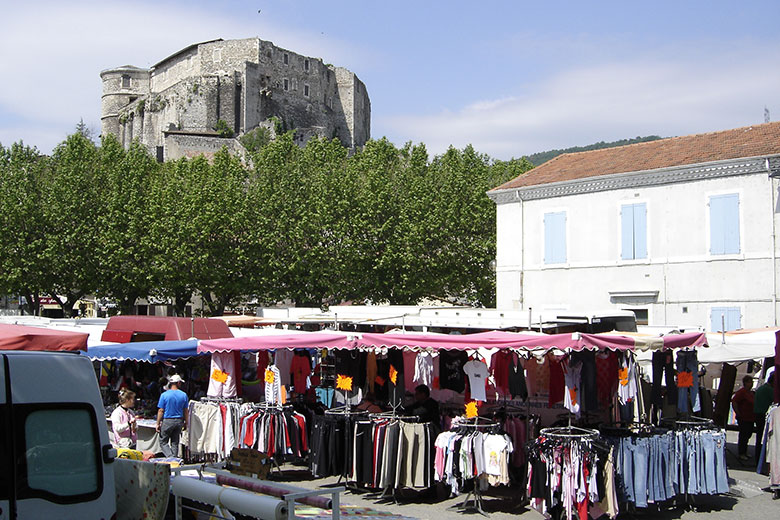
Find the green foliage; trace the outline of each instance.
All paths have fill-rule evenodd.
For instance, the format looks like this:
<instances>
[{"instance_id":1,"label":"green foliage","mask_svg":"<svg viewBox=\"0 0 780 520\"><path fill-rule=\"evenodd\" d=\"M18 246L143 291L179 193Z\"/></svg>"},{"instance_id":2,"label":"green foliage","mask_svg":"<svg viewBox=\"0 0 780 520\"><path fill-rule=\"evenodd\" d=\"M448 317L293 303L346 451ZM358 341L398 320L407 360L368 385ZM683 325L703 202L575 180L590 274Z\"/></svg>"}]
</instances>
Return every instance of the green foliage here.
<instances>
[{"instance_id":1,"label":"green foliage","mask_svg":"<svg viewBox=\"0 0 780 520\"><path fill-rule=\"evenodd\" d=\"M283 121L279 117L275 116L270 116L269 121L273 124L275 135L279 136L285 133L285 126Z\"/></svg>"},{"instance_id":2,"label":"green foliage","mask_svg":"<svg viewBox=\"0 0 780 520\"><path fill-rule=\"evenodd\" d=\"M259 127L246 133L239 139L242 145L251 153L256 153L271 142L271 135L269 129L264 127Z\"/></svg>"},{"instance_id":3,"label":"green foliage","mask_svg":"<svg viewBox=\"0 0 780 520\"><path fill-rule=\"evenodd\" d=\"M254 156L251 170L224 148L209 161L202 157L159 164L136 142L126 151L113 136L104 137L99 147L79 132L69 137L47 158L20 143L0 151L0 293L23 293L34 304L40 295L61 296L66 310L85 294L112 298L128 313L138 297L152 296L173 300L180 315L193 294L202 294L208 314L221 314L226 307L254 299L266 304L290 299L299 305L322 306L346 301L409 304L430 296L458 303L490 306L494 304L494 275L489 265L495 257L495 208L484 192L532 168L528 160L495 161L469 147L430 158L423 144L396 147L385 139L371 141L351 157L337 139L313 139L300 148L288 132L271 141L267 129L243 137Z\"/></svg>"},{"instance_id":4,"label":"green foliage","mask_svg":"<svg viewBox=\"0 0 780 520\"><path fill-rule=\"evenodd\" d=\"M601 141L597 143L585 146L580 146L563 149L557 149L536 153L526 157L534 166L538 166L556 157L565 153L572 153L593 150L616 147L624 146L632 144L657 140L662 139L662 137L655 135L642 137L638 136L632 139L626 139L610 142L605 142Z\"/></svg>"},{"instance_id":5,"label":"green foliage","mask_svg":"<svg viewBox=\"0 0 780 520\"><path fill-rule=\"evenodd\" d=\"M144 113L145 108L145 104L146 100L144 99L142 99L138 102L137 107L137 112L140 116L141 115Z\"/></svg>"},{"instance_id":6,"label":"green foliage","mask_svg":"<svg viewBox=\"0 0 780 520\"><path fill-rule=\"evenodd\" d=\"M233 137L234 133L232 129L223 119L219 119L215 127L215 131L220 135L218 136L225 138L229 138Z\"/></svg>"}]
</instances>

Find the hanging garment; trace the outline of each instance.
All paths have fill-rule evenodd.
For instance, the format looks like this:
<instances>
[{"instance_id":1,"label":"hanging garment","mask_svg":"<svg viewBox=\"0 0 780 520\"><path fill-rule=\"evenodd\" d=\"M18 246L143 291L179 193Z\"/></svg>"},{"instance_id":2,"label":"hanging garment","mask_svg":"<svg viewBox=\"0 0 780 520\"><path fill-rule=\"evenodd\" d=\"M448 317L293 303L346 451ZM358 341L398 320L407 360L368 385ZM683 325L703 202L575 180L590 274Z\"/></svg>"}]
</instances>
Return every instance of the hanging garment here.
<instances>
[{"instance_id":1,"label":"hanging garment","mask_svg":"<svg viewBox=\"0 0 780 520\"><path fill-rule=\"evenodd\" d=\"M232 398L236 396L236 377L241 374L237 374L235 359L232 352L213 352L211 355L211 365L208 389L206 394L210 397L217 397Z\"/></svg>"},{"instance_id":2,"label":"hanging garment","mask_svg":"<svg viewBox=\"0 0 780 520\"><path fill-rule=\"evenodd\" d=\"M281 404L282 402L281 382L280 371L276 365L272 365L267 368L264 375L265 387L265 401L270 404Z\"/></svg>"},{"instance_id":3,"label":"hanging garment","mask_svg":"<svg viewBox=\"0 0 780 520\"><path fill-rule=\"evenodd\" d=\"M599 352L596 356L598 399L602 408L607 408L611 405L613 397L616 395L618 382L618 355L614 352L609 351L607 352Z\"/></svg>"},{"instance_id":4,"label":"hanging garment","mask_svg":"<svg viewBox=\"0 0 780 520\"><path fill-rule=\"evenodd\" d=\"M440 352L439 370L440 388L447 389L462 393L465 389L465 381L463 369L464 365L468 362L468 354L464 351L448 351L444 350Z\"/></svg>"},{"instance_id":5,"label":"hanging garment","mask_svg":"<svg viewBox=\"0 0 780 520\"><path fill-rule=\"evenodd\" d=\"M312 372L311 362L308 356L302 353L296 353L291 364L291 368L293 379L293 385L296 393L305 393L307 386L307 380L310 376Z\"/></svg>"},{"instance_id":6,"label":"hanging garment","mask_svg":"<svg viewBox=\"0 0 780 520\"><path fill-rule=\"evenodd\" d=\"M292 350L286 349L276 349L274 352L274 365L278 368L280 376L280 384L284 386L289 387L291 383L291 367L294 354Z\"/></svg>"},{"instance_id":7,"label":"hanging garment","mask_svg":"<svg viewBox=\"0 0 780 520\"><path fill-rule=\"evenodd\" d=\"M563 360L560 365L564 375L565 386L564 401L564 407L577 417L580 415L580 381L582 365L575 359Z\"/></svg>"},{"instance_id":8,"label":"hanging garment","mask_svg":"<svg viewBox=\"0 0 780 520\"><path fill-rule=\"evenodd\" d=\"M432 373L433 375L433 355L426 352L421 352L416 355L414 367L414 373L413 384L418 385L423 384L431 388L433 380Z\"/></svg>"},{"instance_id":9,"label":"hanging garment","mask_svg":"<svg viewBox=\"0 0 780 520\"><path fill-rule=\"evenodd\" d=\"M585 350L580 352L575 352L571 354L572 359L576 360L581 364L580 379L580 406L582 412L595 412L599 409L598 394L596 356L594 351Z\"/></svg>"},{"instance_id":10,"label":"hanging garment","mask_svg":"<svg viewBox=\"0 0 780 520\"><path fill-rule=\"evenodd\" d=\"M472 360L464 364L463 371L469 378L471 398L478 401L486 401L485 382L489 375L489 371L486 364L477 360Z\"/></svg>"},{"instance_id":11,"label":"hanging garment","mask_svg":"<svg viewBox=\"0 0 780 520\"><path fill-rule=\"evenodd\" d=\"M368 392L374 394L376 387L376 381L378 368L377 365L377 357L375 352L368 352L366 359L366 378L368 386Z\"/></svg>"},{"instance_id":12,"label":"hanging garment","mask_svg":"<svg viewBox=\"0 0 780 520\"><path fill-rule=\"evenodd\" d=\"M560 362L550 355L547 355L547 364L549 364L549 379L548 406L550 407L564 400L565 394L565 384L563 371Z\"/></svg>"},{"instance_id":13,"label":"hanging garment","mask_svg":"<svg viewBox=\"0 0 780 520\"><path fill-rule=\"evenodd\" d=\"M513 366L514 358L518 355L506 350L501 350L491 355L490 366L490 372L493 378L497 392L500 397L508 396L510 393L509 381L510 373L510 367Z\"/></svg>"},{"instance_id":14,"label":"hanging garment","mask_svg":"<svg viewBox=\"0 0 780 520\"><path fill-rule=\"evenodd\" d=\"M694 350L689 351L678 351L676 360L677 370L678 413L696 412L700 411L700 405L697 352Z\"/></svg>"},{"instance_id":15,"label":"hanging garment","mask_svg":"<svg viewBox=\"0 0 780 520\"><path fill-rule=\"evenodd\" d=\"M525 375L525 370L518 355L513 352L508 371L508 389L512 398L520 397L524 401L526 401L528 397L528 392Z\"/></svg>"}]
</instances>

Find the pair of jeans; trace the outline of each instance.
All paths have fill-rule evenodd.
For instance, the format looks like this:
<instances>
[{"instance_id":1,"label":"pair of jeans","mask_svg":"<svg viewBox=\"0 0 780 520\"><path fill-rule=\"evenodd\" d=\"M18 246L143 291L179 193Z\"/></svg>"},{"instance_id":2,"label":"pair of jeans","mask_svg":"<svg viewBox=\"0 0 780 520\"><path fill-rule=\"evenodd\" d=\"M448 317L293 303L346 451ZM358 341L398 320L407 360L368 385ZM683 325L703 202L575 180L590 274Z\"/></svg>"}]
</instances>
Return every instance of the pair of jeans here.
<instances>
[{"instance_id":1,"label":"pair of jeans","mask_svg":"<svg viewBox=\"0 0 780 520\"><path fill-rule=\"evenodd\" d=\"M179 457L179 445L180 437L184 422L182 418L164 418L161 424L160 433L160 440L161 450L165 457Z\"/></svg>"},{"instance_id":2,"label":"pair of jeans","mask_svg":"<svg viewBox=\"0 0 780 520\"><path fill-rule=\"evenodd\" d=\"M658 409L662 409L664 402L662 388L662 380L665 379L667 399L666 397L666 403L677 403L676 387L674 379L675 375L673 361L673 353L670 351L654 351L652 358L652 368L653 378L651 403Z\"/></svg>"},{"instance_id":3,"label":"pair of jeans","mask_svg":"<svg viewBox=\"0 0 780 520\"><path fill-rule=\"evenodd\" d=\"M678 413L688 413L689 411L698 412L700 409L699 390L698 371L698 363L696 351L680 351L677 355L676 365L678 374L678 382L681 372L691 372L693 383L693 387L678 387ZM689 409L689 399L692 405Z\"/></svg>"},{"instance_id":4,"label":"pair of jeans","mask_svg":"<svg viewBox=\"0 0 780 520\"><path fill-rule=\"evenodd\" d=\"M725 434L721 432L707 431L700 432L701 449L703 454L703 463L705 478L700 490L701 492L709 494L715 494L726 493L729 491L728 480L728 475L725 460Z\"/></svg>"},{"instance_id":5,"label":"pair of jeans","mask_svg":"<svg viewBox=\"0 0 780 520\"><path fill-rule=\"evenodd\" d=\"M649 494L648 483L648 474L650 458L650 439L645 437L634 438L633 451L633 458L634 464L633 469L634 485L635 503L636 507L647 507Z\"/></svg>"},{"instance_id":6,"label":"pair of jeans","mask_svg":"<svg viewBox=\"0 0 780 520\"><path fill-rule=\"evenodd\" d=\"M674 483L675 481L676 459L673 452L674 444L674 434L670 432L659 436L659 451L660 455L659 462L661 470L661 479L664 490L665 498L668 499L675 497Z\"/></svg>"}]
</instances>

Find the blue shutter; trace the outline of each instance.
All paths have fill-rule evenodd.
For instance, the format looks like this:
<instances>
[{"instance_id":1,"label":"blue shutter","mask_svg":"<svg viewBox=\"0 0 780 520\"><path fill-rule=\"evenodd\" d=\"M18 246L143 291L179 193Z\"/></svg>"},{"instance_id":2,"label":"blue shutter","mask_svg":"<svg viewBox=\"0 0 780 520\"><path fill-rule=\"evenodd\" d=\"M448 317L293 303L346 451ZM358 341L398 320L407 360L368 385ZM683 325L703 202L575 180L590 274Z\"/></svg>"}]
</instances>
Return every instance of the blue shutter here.
<instances>
[{"instance_id":1,"label":"blue shutter","mask_svg":"<svg viewBox=\"0 0 780 520\"><path fill-rule=\"evenodd\" d=\"M727 308L717 307L711 308L711 323L710 330L713 332L717 332L722 331L722 315L727 315Z\"/></svg>"},{"instance_id":2,"label":"blue shutter","mask_svg":"<svg viewBox=\"0 0 780 520\"><path fill-rule=\"evenodd\" d=\"M728 331L737 330L741 328L741 311L739 307L714 307L711 311L711 323L710 330L713 332L720 332L723 328L723 318L725 318L725 330Z\"/></svg>"},{"instance_id":3,"label":"blue shutter","mask_svg":"<svg viewBox=\"0 0 780 520\"><path fill-rule=\"evenodd\" d=\"M634 259L643 259L647 258L647 211L646 204L642 203L643 204L635 204L633 208L634 232Z\"/></svg>"},{"instance_id":4,"label":"blue shutter","mask_svg":"<svg viewBox=\"0 0 780 520\"><path fill-rule=\"evenodd\" d=\"M729 308L726 316L726 320L727 330L737 330L741 328L741 315L740 308L736 307L734 308Z\"/></svg>"},{"instance_id":5,"label":"blue shutter","mask_svg":"<svg viewBox=\"0 0 780 520\"><path fill-rule=\"evenodd\" d=\"M549 264L566 263L566 212L559 212L557 213L545 213L544 218L545 248L544 263Z\"/></svg>"},{"instance_id":6,"label":"blue shutter","mask_svg":"<svg viewBox=\"0 0 780 520\"><path fill-rule=\"evenodd\" d=\"M710 197L710 253L713 255L734 254L738 254L740 250L739 213L739 198L738 194L727 194Z\"/></svg>"},{"instance_id":7,"label":"blue shutter","mask_svg":"<svg viewBox=\"0 0 780 520\"><path fill-rule=\"evenodd\" d=\"M633 205L621 205L621 259L626 260L630 260L634 258L634 239L633 235L634 223L634 216Z\"/></svg>"}]
</instances>

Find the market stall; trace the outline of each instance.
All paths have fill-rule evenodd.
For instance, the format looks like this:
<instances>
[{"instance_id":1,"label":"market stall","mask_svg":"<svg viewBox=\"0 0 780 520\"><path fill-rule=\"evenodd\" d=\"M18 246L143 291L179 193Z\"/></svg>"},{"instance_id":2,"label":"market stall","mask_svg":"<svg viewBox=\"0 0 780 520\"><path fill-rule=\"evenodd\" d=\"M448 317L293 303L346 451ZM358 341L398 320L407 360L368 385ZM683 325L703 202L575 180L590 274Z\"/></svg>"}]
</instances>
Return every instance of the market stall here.
<instances>
[{"instance_id":1,"label":"market stall","mask_svg":"<svg viewBox=\"0 0 780 520\"><path fill-rule=\"evenodd\" d=\"M8 324L0 324L0 350L46 350L69 351L83 351L87 349L88 334L74 332Z\"/></svg>"}]
</instances>

